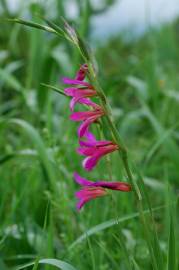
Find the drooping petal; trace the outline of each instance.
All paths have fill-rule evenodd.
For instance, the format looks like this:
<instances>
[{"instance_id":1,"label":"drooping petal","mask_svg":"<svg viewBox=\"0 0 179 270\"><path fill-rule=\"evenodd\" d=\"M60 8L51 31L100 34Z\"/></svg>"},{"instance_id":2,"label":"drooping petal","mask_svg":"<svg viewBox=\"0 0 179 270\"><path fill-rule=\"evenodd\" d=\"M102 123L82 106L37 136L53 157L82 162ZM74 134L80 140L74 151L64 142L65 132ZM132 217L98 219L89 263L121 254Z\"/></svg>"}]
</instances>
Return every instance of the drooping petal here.
<instances>
[{"instance_id":1,"label":"drooping petal","mask_svg":"<svg viewBox=\"0 0 179 270\"><path fill-rule=\"evenodd\" d=\"M89 128L90 125L98 119L98 117L94 116L88 118L82 122L78 129L78 135L80 138L84 136Z\"/></svg>"},{"instance_id":2,"label":"drooping petal","mask_svg":"<svg viewBox=\"0 0 179 270\"><path fill-rule=\"evenodd\" d=\"M100 187L93 188L89 187L85 187L79 191L75 194L76 196L79 200L77 204L77 209L80 210L84 205L86 203L89 201L98 197L105 196L107 193L105 189Z\"/></svg>"},{"instance_id":3,"label":"drooping petal","mask_svg":"<svg viewBox=\"0 0 179 270\"><path fill-rule=\"evenodd\" d=\"M94 170L93 169L97 164L100 158L100 155L96 155L94 156L89 156L84 159L82 163L83 167L88 171Z\"/></svg>"},{"instance_id":4,"label":"drooping petal","mask_svg":"<svg viewBox=\"0 0 179 270\"><path fill-rule=\"evenodd\" d=\"M82 122L78 129L78 135L80 138L84 136L85 136L86 132L88 132L89 128L89 127L92 123L97 121L97 119L101 117L105 113L101 110L95 110L97 111L93 110L95 111L90 111L86 112L86 119L84 119L84 116ZM71 119L73 120L72 118L74 117L73 115Z\"/></svg>"},{"instance_id":5,"label":"drooping petal","mask_svg":"<svg viewBox=\"0 0 179 270\"><path fill-rule=\"evenodd\" d=\"M80 176L78 173L74 172L74 176L76 183L77 183L83 186L87 186L91 184L92 182Z\"/></svg>"},{"instance_id":6,"label":"drooping petal","mask_svg":"<svg viewBox=\"0 0 179 270\"><path fill-rule=\"evenodd\" d=\"M89 198L84 198L86 199L81 199L77 202L76 206L78 210L79 211L85 204L86 203L91 199Z\"/></svg>"},{"instance_id":7,"label":"drooping petal","mask_svg":"<svg viewBox=\"0 0 179 270\"><path fill-rule=\"evenodd\" d=\"M70 104L70 111L73 112L74 110L75 105L77 102L75 97L71 99Z\"/></svg>"}]
</instances>

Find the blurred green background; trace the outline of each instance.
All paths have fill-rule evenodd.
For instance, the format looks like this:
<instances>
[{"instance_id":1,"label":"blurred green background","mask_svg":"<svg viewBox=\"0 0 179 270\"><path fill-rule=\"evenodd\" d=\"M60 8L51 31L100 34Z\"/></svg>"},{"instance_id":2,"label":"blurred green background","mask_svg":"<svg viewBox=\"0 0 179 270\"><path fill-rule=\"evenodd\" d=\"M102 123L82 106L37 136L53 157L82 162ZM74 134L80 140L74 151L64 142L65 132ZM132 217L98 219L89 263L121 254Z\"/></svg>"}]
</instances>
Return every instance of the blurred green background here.
<instances>
[{"instance_id":1,"label":"blurred green background","mask_svg":"<svg viewBox=\"0 0 179 270\"><path fill-rule=\"evenodd\" d=\"M91 1L65 1L60 0L46 1L23 1L12 10L10 5L11 1L0 0L0 174L0 270L7 270L34 261L38 258L52 258L62 260L80 270L104 270L111 269L130 270L134 269L177 270L179 249L178 222L179 164L179 75L179 24L177 18L154 28L150 23L145 25L145 31L138 31L134 28L106 35L93 35L94 27L93 18L103 15L115 5L115 0L104 0L96 5ZM74 76L82 61L76 49L64 40L46 32L5 21L5 18L24 18L43 25L42 16L51 20L58 25L62 16L75 26L92 49L95 56L98 69L98 78L113 109L113 114L116 125L130 153L131 159L135 161L142 174L153 211L157 240L156 244L153 231L150 233L151 218L146 211L146 225L140 217L134 194L114 194L113 200L107 197L92 201L79 214L75 208L76 200L73 193L80 188L73 182L73 172L76 171L90 179L108 179L111 172L113 180L122 180L126 177L117 154L111 154L111 164L106 164L106 160L101 160L99 166L90 174L85 173L81 166L82 159L75 153L78 143L75 123L69 121L69 100L40 84L44 83L63 88L61 80L63 76ZM57 269L53 266L40 265L36 264L33 269ZM69 15L71 7L76 12L76 16ZM86 231L91 229L91 237L85 237ZM155 252L157 244L161 257ZM144 209L149 209L143 201ZM155 258L150 258L153 250ZM65 266L59 269L72 269ZM75 242L82 234L84 237Z\"/></svg>"}]
</instances>

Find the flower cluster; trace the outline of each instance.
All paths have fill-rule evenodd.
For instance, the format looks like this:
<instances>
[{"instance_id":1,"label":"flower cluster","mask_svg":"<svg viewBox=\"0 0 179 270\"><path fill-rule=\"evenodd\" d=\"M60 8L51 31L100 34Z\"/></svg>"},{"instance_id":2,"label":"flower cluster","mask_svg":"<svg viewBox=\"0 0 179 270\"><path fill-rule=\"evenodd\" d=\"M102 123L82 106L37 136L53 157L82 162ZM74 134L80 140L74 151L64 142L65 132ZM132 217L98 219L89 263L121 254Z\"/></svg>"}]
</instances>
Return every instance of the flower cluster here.
<instances>
[{"instance_id":1,"label":"flower cluster","mask_svg":"<svg viewBox=\"0 0 179 270\"><path fill-rule=\"evenodd\" d=\"M99 95L92 85L84 80L87 75L88 71L88 66L85 64L80 67L75 79L63 78L63 83L70 85L67 89L66 87L64 91L66 95L72 97L70 104L70 109L72 113L70 116L70 120L80 122L79 129L78 127L79 147L76 151L81 155L85 156L82 164L85 170L89 171L93 170L98 163L101 158L106 155L120 149L119 145L111 141L103 140L96 140L95 136L90 132L90 128L91 124L97 122L105 113L102 107L96 103L91 100L91 98ZM103 196L107 195L107 189L122 191L126 192L131 190L131 186L127 183L123 182L110 182L102 181L92 182L83 178L75 172L74 177L76 182L82 186L82 189L75 194L78 200L77 209L80 210L84 204L92 199ZM74 112L74 108L77 103L82 104L89 107L89 110L80 112Z\"/></svg>"}]
</instances>

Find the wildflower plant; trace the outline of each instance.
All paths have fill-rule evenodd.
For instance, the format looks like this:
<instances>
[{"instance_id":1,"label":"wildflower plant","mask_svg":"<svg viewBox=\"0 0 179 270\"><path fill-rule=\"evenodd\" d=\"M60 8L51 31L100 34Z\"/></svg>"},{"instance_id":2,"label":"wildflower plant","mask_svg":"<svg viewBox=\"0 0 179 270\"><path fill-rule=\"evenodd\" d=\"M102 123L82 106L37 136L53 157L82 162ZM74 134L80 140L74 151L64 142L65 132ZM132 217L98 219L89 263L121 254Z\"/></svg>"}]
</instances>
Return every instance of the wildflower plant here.
<instances>
[{"instance_id":1,"label":"wildflower plant","mask_svg":"<svg viewBox=\"0 0 179 270\"><path fill-rule=\"evenodd\" d=\"M114 151L118 151L122 160L126 172L127 178L126 188L122 189L111 188L112 182L109 185L99 186L94 183L94 186L86 187L84 189L88 189L88 193L91 194L90 199L98 197L106 194L106 189L111 189L125 191L127 192L133 189L139 197L141 196L137 185L134 181L129 166L127 152L126 148L123 143L115 126L112 118L111 109L103 90L98 83L97 74L94 66L93 56L89 49L74 28L72 28L63 18L62 20L64 24L64 29L45 19L48 26L45 26L30 22L18 19L11 20L11 21L33 27L53 33L70 41L78 50L84 62L76 74L75 78L63 77L62 82L69 87L64 87L64 92L58 91L64 95L71 97L71 100L69 106L71 112L70 120L77 122L80 122L77 133L78 136L79 146L76 153L85 156L81 166L87 171L93 170L97 165L102 157L108 155ZM99 123L104 131L104 128L102 118L106 118L108 128L111 138L103 140L97 140L91 131L91 125L95 123ZM82 207L85 202L89 201L86 196L86 192L82 191L77 194L78 197L80 193L80 200L83 200ZM88 110L80 111L74 111L77 104L83 105ZM94 192L95 196L90 192L96 188L99 192ZM97 98L98 103L94 102L92 99L93 97ZM81 197L84 193L84 198ZM77 206L78 209L82 208Z\"/></svg>"},{"instance_id":2,"label":"wildflower plant","mask_svg":"<svg viewBox=\"0 0 179 270\"><path fill-rule=\"evenodd\" d=\"M88 47L79 35L77 31L73 28L64 20L62 20L64 26L60 27L44 18L47 25L43 25L18 19L11 19L9 21L40 29L56 35L60 38L64 38L68 41L72 43L81 55L82 63L74 78L63 78L64 90L58 89L50 85L46 85L61 94L71 98L69 106L70 121L79 122L76 139L79 144L76 152L84 157L81 168L89 173L87 179L81 176L84 173L78 172L74 172L74 180L82 188L75 193L77 200L77 209L79 210L88 202L96 198L103 197L116 191L125 192L134 191L126 195L134 198L135 205L138 210L137 215L133 215L133 217L139 216L142 229L143 229L150 256L150 269L159 270L165 269L165 263L163 253L159 242L152 208L142 176L137 167L128 156L128 151L121 138L113 120L112 111L105 94L98 81L98 77L94 63L93 56ZM126 178L121 181L109 181L110 179L91 181L90 171L96 170L98 165L105 156L109 157L114 152L118 152L124 169ZM95 123L99 123L104 136L102 140L93 134ZM174 267L170 267L170 258L172 258L175 266L176 263L173 255L175 251L168 255L168 269L177 269ZM135 262L129 261L132 269L138 269ZM97 226L97 229L109 227L109 222L103 226ZM79 104L85 108L81 111L76 111ZM171 234L170 241L173 241L172 229ZM104 127L104 122L107 123L107 136L106 133L106 124ZM116 224L116 219L111 223ZM171 218L171 229L173 227ZM125 248L123 253L127 254ZM147 209L143 208L147 204ZM85 237L88 235L85 231ZM158 209L164 208L160 206ZM145 216L147 212L148 217Z\"/></svg>"}]
</instances>

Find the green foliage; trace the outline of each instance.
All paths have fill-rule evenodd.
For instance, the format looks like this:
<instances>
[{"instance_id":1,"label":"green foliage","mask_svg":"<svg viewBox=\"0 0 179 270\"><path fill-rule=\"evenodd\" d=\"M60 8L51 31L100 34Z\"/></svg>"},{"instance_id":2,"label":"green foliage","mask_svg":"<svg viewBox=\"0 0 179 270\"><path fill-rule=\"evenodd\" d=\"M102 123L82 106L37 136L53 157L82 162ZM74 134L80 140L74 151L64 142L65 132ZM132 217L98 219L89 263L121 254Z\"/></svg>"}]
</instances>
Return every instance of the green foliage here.
<instances>
[{"instance_id":1,"label":"green foliage","mask_svg":"<svg viewBox=\"0 0 179 270\"><path fill-rule=\"evenodd\" d=\"M50 265L54 266L59 269L66 270L76 270L76 268L75 268L69 264L63 261L54 259L40 259L42 260L38 260L36 264L36 261L34 264L33 262L31 263L26 264L22 266L20 266L16 268L15 269L15 270L19 270L24 269L30 266L34 265L38 266L40 264ZM38 268L33 268L33 270L34 270Z\"/></svg>"}]
</instances>

